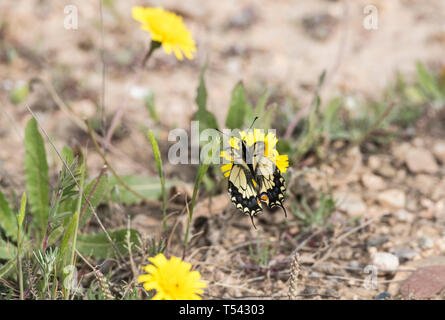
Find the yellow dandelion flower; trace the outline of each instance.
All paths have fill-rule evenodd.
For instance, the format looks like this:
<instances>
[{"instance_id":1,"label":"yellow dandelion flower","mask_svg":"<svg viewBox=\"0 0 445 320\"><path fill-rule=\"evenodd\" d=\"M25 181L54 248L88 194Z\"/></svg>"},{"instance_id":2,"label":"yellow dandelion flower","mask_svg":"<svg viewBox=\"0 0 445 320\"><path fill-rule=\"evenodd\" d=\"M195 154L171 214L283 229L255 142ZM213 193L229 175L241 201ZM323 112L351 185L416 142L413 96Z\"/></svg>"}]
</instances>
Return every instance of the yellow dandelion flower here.
<instances>
[{"instance_id":1,"label":"yellow dandelion flower","mask_svg":"<svg viewBox=\"0 0 445 320\"><path fill-rule=\"evenodd\" d=\"M277 152L279 151L274 150L273 161L276 165L280 172L284 173L286 172L289 165L288 155L281 155Z\"/></svg>"},{"instance_id":2,"label":"yellow dandelion flower","mask_svg":"<svg viewBox=\"0 0 445 320\"><path fill-rule=\"evenodd\" d=\"M142 269L148 274L144 274L138 277L138 282L143 284L144 288L147 290L156 290L156 294L153 298L153 300L199 300L202 298L199 295L204 293L202 289L206 287L206 283L200 280L201 276L198 271L191 271L191 264L183 261L181 259L174 256L169 260L163 254L159 254L156 256L148 259L152 264L145 266Z\"/></svg>"},{"instance_id":3,"label":"yellow dandelion flower","mask_svg":"<svg viewBox=\"0 0 445 320\"><path fill-rule=\"evenodd\" d=\"M140 29L150 32L152 41L152 48L157 48L162 44L164 51L168 54L174 52L178 60L183 60L183 55L189 59L193 59L193 54L196 50L195 42L192 38L191 33L186 27L182 20L182 18L174 13L165 10L159 7L155 8L147 7L134 7L132 10L132 14L133 18L142 24Z\"/></svg>"},{"instance_id":4,"label":"yellow dandelion flower","mask_svg":"<svg viewBox=\"0 0 445 320\"><path fill-rule=\"evenodd\" d=\"M241 140L245 141L247 147L252 147L255 143L260 142L264 143L264 156L268 158L276 165L280 172L285 173L289 166L288 155L280 155L276 149L276 147L278 140L274 133L270 132L265 135L263 130L258 129L254 129L249 131L240 131L239 133L240 139L232 137L230 140L230 145L233 149L240 150L240 146ZM221 171L222 171L225 177L228 177L232 168L234 160L233 156L230 156L227 151L222 151L221 156L225 161L227 163L227 161L231 162L231 163L225 164L221 167Z\"/></svg>"}]
</instances>

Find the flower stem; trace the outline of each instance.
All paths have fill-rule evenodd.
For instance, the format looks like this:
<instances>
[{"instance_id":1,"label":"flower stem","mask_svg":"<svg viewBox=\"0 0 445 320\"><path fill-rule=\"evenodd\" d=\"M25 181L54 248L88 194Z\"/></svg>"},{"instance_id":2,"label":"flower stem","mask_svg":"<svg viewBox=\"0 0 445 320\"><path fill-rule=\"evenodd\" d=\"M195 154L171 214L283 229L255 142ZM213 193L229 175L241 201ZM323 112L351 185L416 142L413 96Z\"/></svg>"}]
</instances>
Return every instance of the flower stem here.
<instances>
[{"instance_id":1,"label":"flower stem","mask_svg":"<svg viewBox=\"0 0 445 320\"><path fill-rule=\"evenodd\" d=\"M142 67L146 67L145 66L148 60L154 51L161 46L161 42L155 41L151 41L150 47L143 59L141 65Z\"/></svg>"}]
</instances>

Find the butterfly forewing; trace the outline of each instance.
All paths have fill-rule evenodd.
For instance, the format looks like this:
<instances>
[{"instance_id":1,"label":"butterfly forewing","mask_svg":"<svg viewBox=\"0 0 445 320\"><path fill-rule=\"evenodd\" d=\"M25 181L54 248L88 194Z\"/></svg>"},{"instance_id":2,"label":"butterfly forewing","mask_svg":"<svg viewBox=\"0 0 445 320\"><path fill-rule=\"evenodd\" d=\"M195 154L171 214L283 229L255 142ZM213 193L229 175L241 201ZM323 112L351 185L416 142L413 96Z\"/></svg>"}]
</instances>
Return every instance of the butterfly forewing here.
<instances>
[{"instance_id":1,"label":"butterfly forewing","mask_svg":"<svg viewBox=\"0 0 445 320\"><path fill-rule=\"evenodd\" d=\"M257 213L262 210L259 202L257 196L257 189L256 191L257 184L254 180L251 172L247 164L234 164L231 171L229 176L228 189L232 202L234 203L236 207L246 214L253 216Z\"/></svg>"}]
</instances>

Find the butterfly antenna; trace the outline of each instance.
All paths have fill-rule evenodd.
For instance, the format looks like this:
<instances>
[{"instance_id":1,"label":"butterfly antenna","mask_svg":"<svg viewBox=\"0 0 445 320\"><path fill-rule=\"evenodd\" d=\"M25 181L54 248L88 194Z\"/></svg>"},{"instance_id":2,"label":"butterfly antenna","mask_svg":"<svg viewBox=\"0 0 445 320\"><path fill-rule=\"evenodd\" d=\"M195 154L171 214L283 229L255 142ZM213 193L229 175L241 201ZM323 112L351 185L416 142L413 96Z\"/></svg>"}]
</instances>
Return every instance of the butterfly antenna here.
<instances>
[{"instance_id":1,"label":"butterfly antenna","mask_svg":"<svg viewBox=\"0 0 445 320\"><path fill-rule=\"evenodd\" d=\"M223 132L217 128L215 128L215 130L222 134L227 136L230 137L231 137L231 136Z\"/></svg>"},{"instance_id":2,"label":"butterfly antenna","mask_svg":"<svg viewBox=\"0 0 445 320\"><path fill-rule=\"evenodd\" d=\"M253 215L249 215L251 219L251 221L255 229L257 229L255 224L254 221L253 217L255 217Z\"/></svg>"},{"instance_id":3,"label":"butterfly antenna","mask_svg":"<svg viewBox=\"0 0 445 320\"><path fill-rule=\"evenodd\" d=\"M255 116L255 117L252 123L249 128L249 131L251 129L258 118L258 116Z\"/></svg>"}]
</instances>

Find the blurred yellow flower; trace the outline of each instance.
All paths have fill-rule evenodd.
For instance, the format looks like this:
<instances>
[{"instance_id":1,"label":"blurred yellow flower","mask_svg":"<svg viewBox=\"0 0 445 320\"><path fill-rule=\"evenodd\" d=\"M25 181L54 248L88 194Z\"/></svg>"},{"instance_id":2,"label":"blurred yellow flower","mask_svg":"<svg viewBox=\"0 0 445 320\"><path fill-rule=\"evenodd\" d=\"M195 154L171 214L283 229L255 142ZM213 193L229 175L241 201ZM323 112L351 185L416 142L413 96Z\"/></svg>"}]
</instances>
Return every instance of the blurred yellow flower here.
<instances>
[{"instance_id":1,"label":"blurred yellow flower","mask_svg":"<svg viewBox=\"0 0 445 320\"><path fill-rule=\"evenodd\" d=\"M146 290L156 290L156 294L153 298L153 300L199 300L202 298L199 295L203 293L202 289L206 287L206 283L200 280L201 276L198 271L191 271L191 264L183 261L180 259L174 256L169 260L167 260L163 253L148 259L152 264L142 267L142 269L148 274L144 274L138 277L138 282L143 282L143 285Z\"/></svg>"},{"instance_id":2,"label":"blurred yellow flower","mask_svg":"<svg viewBox=\"0 0 445 320\"><path fill-rule=\"evenodd\" d=\"M182 18L174 13L165 10L159 7L155 8L147 7L133 7L132 11L132 15L134 19L142 23L141 29L150 32L152 41L152 45L158 46L161 44L167 54L171 54L173 50L178 60L183 60L183 54L189 59L193 59L193 54L196 50L195 42L192 38L191 33L186 27L182 20Z\"/></svg>"}]
</instances>

